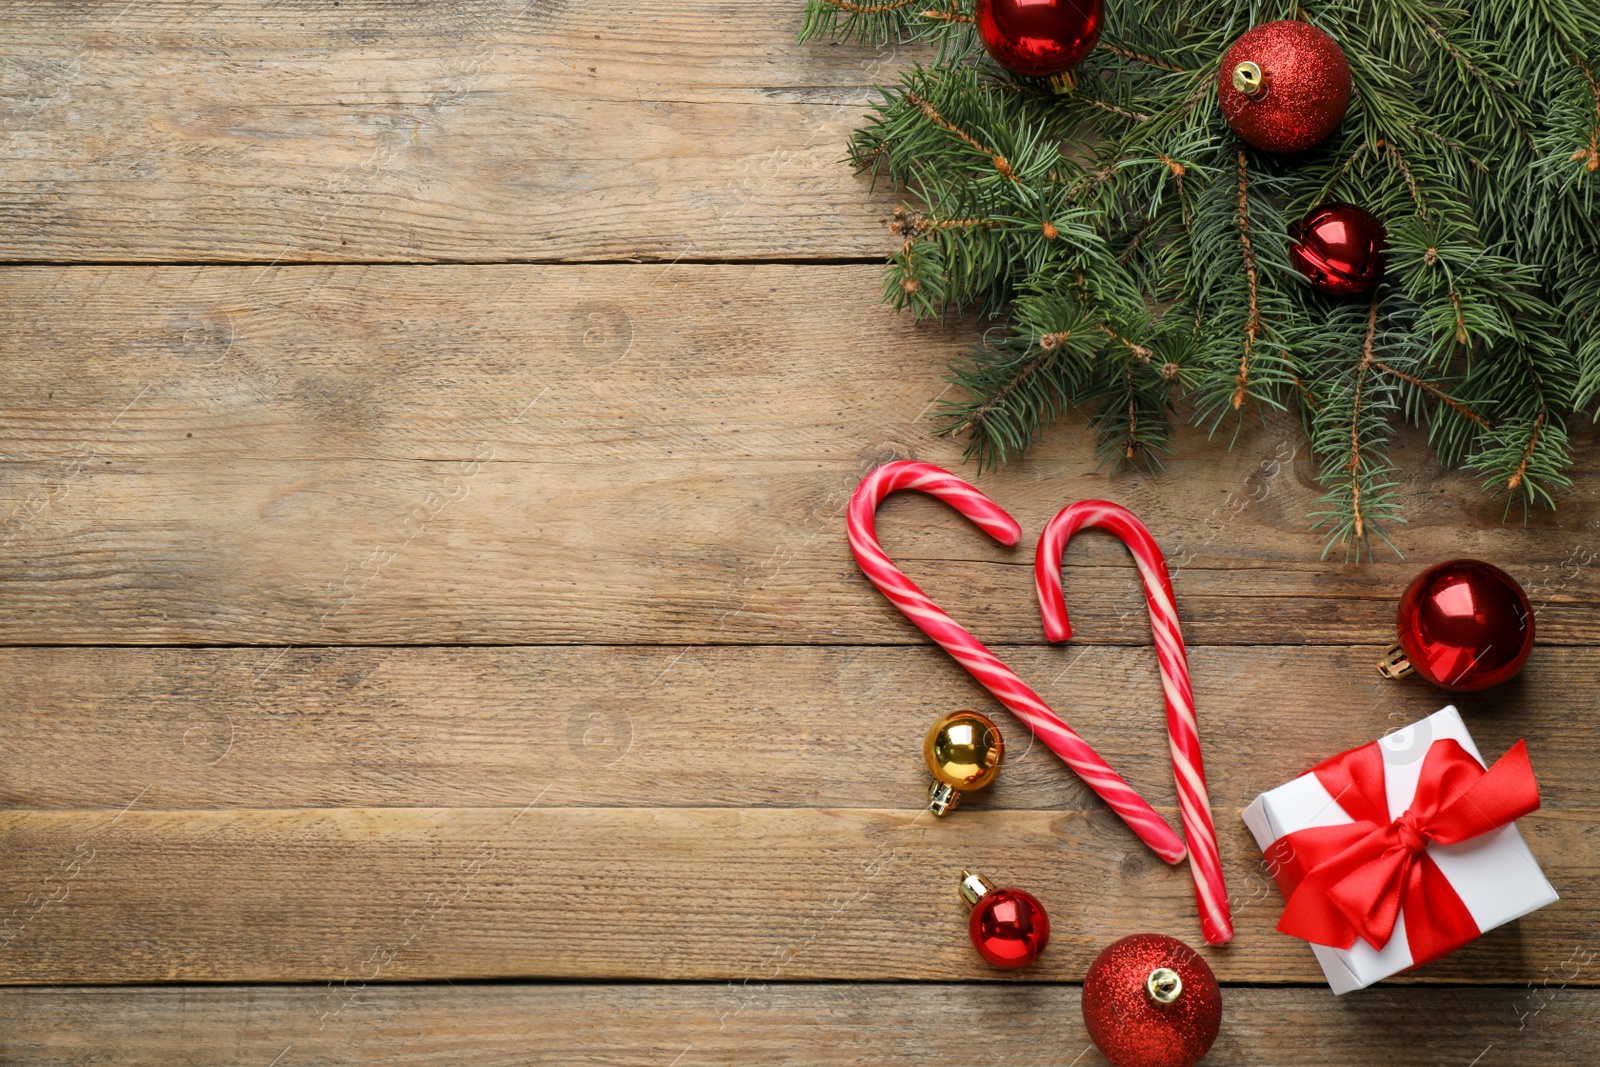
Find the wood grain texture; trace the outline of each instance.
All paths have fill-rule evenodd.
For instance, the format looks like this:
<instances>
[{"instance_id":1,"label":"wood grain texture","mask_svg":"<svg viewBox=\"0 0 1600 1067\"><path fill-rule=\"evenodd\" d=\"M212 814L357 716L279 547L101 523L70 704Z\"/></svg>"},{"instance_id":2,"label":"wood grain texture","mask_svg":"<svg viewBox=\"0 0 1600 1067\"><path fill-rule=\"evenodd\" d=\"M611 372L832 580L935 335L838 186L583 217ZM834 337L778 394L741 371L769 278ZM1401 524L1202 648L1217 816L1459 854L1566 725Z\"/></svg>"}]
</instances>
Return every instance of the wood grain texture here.
<instances>
[{"instance_id":1,"label":"wood grain texture","mask_svg":"<svg viewBox=\"0 0 1600 1067\"><path fill-rule=\"evenodd\" d=\"M0 642L15 644L906 643L922 638L862 580L844 545L842 509L861 474L886 458L908 454L977 475L927 413L960 331L913 328L875 304L872 267L653 267L40 268L0 276L0 434L8 459L0 473ZM1545 642L1568 645L1600 639L1596 475L1583 473L1559 513L1513 523L1466 478L1440 474L1415 436L1401 438L1410 523L1393 531L1409 561L1328 562L1306 521L1320 494L1294 424L1246 429L1232 452L1188 430L1162 478L1101 471L1083 428L1070 418L1024 464L978 479L1032 532L1071 499L1108 496L1140 513L1169 553L1188 639L1199 644L1375 643L1386 641L1395 598L1421 562L1472 553L1505 563L1531 590ZM884 544L949 609L989 642L1040 642L1027 550L1000 550L936 502L895 498L884 507ZM1148 643L1138 583L1119 543L1090 533L1068 551L1067 595L1082 642Z\"/></svg>"},{"instance_id":2,"label":"wood grain texture","mask_svg":"<svg viewBox=\"0 0 1600 1067\"><path fill-rule=\"evenodd\" d=\"M964 937L967 910L954 892L961 868L1032 889L1057 916L1048 952L1026 973L1030 980L1076 981L1102 947L1130 931L1157 930L1195 940L1198 926L1189 871L1162 865L1107 811L969 811L941 821L922 811L865 809L548 808L544 781L532 780L521 808L404 808L194 812L144 811L134 799L124 812L0 812L0 900L20 902L5 920L0 982L321 981L523 977L731 980L890 979L998 980L1012 976L984 965ZM1600 831L1593 810L1544 810L1518 823L1562 899L1407 977L1411 982L1523 983L1594 936L1594 900L1600 881ZM1205 954L1223 981L1321 983L1320 971L1305 944L1273 931L1282 905L1243 823L1226 812L1218 828L1239 937L1231 946Z\"/></svg>"},{"instance_id":3,"label":"wood grain texture","mask_svg":"<svg viewBox=\"0 0 1600 1067\"><path fill-rule=\"evenodd\" d=\"M0 1059L46 1067L107 1063L158 1063L181 1067L221 1062L296 1067L381 1061L401 1067L556 1065L579 1067L696 1067L758 1063L802 1067L926 1067L930 1064L1067 1064L1104 1067L1082 1024L1077 986L740 983L725 985L423 985L332 992L325 987L42 989L0 991ZM1559 979L1537 989L1376 989L1336 1000L1320 989L1231 988L1224 991L1224 1025L1205 1064L1277 1067L1462 1067L1469 1064L1559 1067L1586 1062L1600 1036L1600 992L1563 986Z\"/></svg>"},{"instance_id":4,"label":"wood grain texture","mask_svg":"<svg viewBox=\"0 0 1600 1067\"><path fill-rule=\"evenodd\" d=\"M0 282L0 645L0 668L0 1063L832 1064L1101 1062L1081 1030L1075 982L1107 941L1142 928L1197 939L1188 871L1161 866L1051 757L1016 741L1002 783L942 823L924 815L916 741L936 710L990 703L861 579L843 546L842 506L862 472L908 455L973 473L931 414L945 366L978 324L914 327L878 306L876 265L893 241L882 227L892 196L838 162L877 82L919 54L795 42L798 2L508 0L141 4L22 0L0 14L0 261ZM1241 937L1207 956L1227 983L1228 1021L1209 1063L1531 1065L1592 1060L1600 1015L1593 964L1600 830L1591 690L1600 655L1600 476L1584 472L1559 513L1513 523L1467 479L1439 471L1415 433L1397 439L1410 524L1392 531L1407 560L1329 564L1304 524L1319 494L1296 425L1273 419L1244 428L1232 453L1185 430L1165 478L1104 472L1072 418L1015 467L980 481L1034 533L1066 501L1110 496L1145 517L1174 561ZM1563 900L1385 988L1334 1000L1304 946L1272 931L1280 905L1236 810L1308 763L1434 710L1439 693L1371 676L1400 589L1422 563L1466 553L1506 563L1533 594L1543 648L1513 687L1459 700L1486 753L1529 738L1546 806L1521 824ZM1121 546L1094 534L1071 547L1066 583L1080 648L1042 648L1026 551L1000 551L933 502L897 498L884 508L884 543L937 598L991 642L1160 805L1172 804L1152 656L1142 602ZM1056 916L1054 944L1025 980L987 970L967 948L953 877L966 864L1038 891ZM310 982L306 985L100 988L102 982ZM1593 467L1594 431L1574 428L1581 465Z\"/></svg>"},{"instance_id":5,"label":"wood grain texture","mask_svg":"<svg viewBox=\"0 0 1600 1067\"><path fill-rule=\"evenodd\" d=\"M117 811L138 795L138 810L382 807L519 807L548 783L540 803L550 807L918 808L926 797L920 739L937 712L970 705L992 713L1008 740L1007 765L995 786L964 798L962 810L1101 808L1080 780L937 649L808 647L557 648L123 649L13 649L0 651L0 807L37 810ZM1337 752L1432 713L1448 696L1419 681L1383 682L1372 669L1374 648L1201 646L1190 651L1211 793L1222 822L1260 793ZM1600 650L1538 648L1524 676L1500 691L1453 696L1487 758L1527 738L1546 811L1600 812L1600 788L1589 764L1600 747L1600 723L1583 695L1600 672ZM1000 652L1153 802L1176 805L1154 655L1147 649L1006 647Z\"/></svg>"},{"instance_id":6,"label":"wood grain texture","mask_svg":"<svg viewBox=\"0 0 1600 1067\"><path fill-rule=\"evenodd\" d=\"M17 261L373 261L861 257L885 255L888 194L840 162L849 133L905 58L864 48L796 43L803 7L787 1L649 0L621 10L597 0L470 0L444 5L366 1L131 5L58 2L7 3L0 19L0 142L8 162L0 186L0 258Z\"/></svg>"}]
</instances>

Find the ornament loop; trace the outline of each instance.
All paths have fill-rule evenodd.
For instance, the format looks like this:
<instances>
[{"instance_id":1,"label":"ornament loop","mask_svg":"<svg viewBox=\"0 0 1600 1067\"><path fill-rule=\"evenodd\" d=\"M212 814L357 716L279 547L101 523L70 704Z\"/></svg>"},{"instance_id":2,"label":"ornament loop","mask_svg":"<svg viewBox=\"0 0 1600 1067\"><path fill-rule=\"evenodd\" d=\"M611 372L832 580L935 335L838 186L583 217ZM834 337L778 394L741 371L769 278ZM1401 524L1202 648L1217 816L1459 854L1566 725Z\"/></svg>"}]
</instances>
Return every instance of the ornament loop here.
<instances>
[{"instance_id":1,"label":"ornament loop","mask_svg":"<svg viewBox=\"0 0 1600 1067\"><path fill-rule=\"evenodd\" d=\"M970 907L974 906L982 897L993 891L994 887L992 883L981 874L967 870L963 870L958 890L962 899Z\"/></svg>"},{"instance_id":2,"label":"ornament loop","mask_svg":"<svg viewBox=\"0 0 1600 1067\"><path fill-rule=\"evenodd\" d=\"M1257 63L1247 60L1236 65L1232 73L1232 83L1234 88L1242 94L1255 98L1266 91L1268 78Z\"/></svg>"},{"instance_id":3,"label":"ornament loop","mask_svg":"<svg viewBox=\"0 0 1600 1067\"><path fill-rule=\"evenodd\" d=\"M1171 968L1161 967L1152 971L1146 981L1146 988L1151 997L1160 1004L1170 1004L1176 1002L1182 994L1183 986L1181 976Z\"/></svg>"},{"instance_id":4,"label":"ornament loop","mask_svg":"<svg viewBox=\"0 0 1600 1067\"><path fill-rule=\"evenodd\" d=\"M1378 673L1384 678L1394 680L1403 678L1412 674L1415 670L1399 644L1394 644L1385 653L1377 664Z\"/></svg>"}]
</instances>

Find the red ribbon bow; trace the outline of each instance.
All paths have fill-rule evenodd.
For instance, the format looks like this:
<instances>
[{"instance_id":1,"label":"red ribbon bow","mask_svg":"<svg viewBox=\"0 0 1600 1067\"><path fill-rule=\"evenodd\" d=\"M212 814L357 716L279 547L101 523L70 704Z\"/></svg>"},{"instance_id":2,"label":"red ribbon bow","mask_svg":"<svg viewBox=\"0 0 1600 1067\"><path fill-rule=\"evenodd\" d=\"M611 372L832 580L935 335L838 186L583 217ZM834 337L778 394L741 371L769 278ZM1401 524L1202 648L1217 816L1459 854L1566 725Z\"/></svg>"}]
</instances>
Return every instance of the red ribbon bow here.
<instances>
[{"instance_id":1,"label":"red ribbon bow","mask_svg":"<svg viewBox=\"0 0 1600 1067\"><path fill-rule=\"evenodd\" d=\"M1411 806L1397 818L1389 820L1382 749L1376 742L1347 751L1315 767L1312 772L1354 822L1294 831L1275 842L1265 852L1287 902L1278 930L1314 943L1348 950L1359 937L1378 950L1390 941L1401 908L1405 907L1407 940L1415 966L1432 960L1475 938L1481 932L1462 900L1426 851L1428 843L1458 844L1508 824L1540 807L1538 787L1522 740L1487 771L1454 739L1440 738L1429 746Z\"/></svg>"}]
</instances>

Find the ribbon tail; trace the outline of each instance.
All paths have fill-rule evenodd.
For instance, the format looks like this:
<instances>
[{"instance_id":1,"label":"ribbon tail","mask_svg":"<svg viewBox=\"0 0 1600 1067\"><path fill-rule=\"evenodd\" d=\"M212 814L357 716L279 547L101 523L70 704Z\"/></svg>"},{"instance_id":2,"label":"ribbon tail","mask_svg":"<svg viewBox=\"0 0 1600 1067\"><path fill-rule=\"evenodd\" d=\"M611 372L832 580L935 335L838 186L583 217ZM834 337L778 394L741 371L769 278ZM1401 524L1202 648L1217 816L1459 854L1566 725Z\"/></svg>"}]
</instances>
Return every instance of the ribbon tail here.
<instances>
[{"instance_id":1,"label":"ribbon tail","mask_svg":"<svg viewBox=\"0 0 1600 1067\"><path fill-rule=\"evenodd\" d=\"M1312 943L1342 949L1350 949L1360 935L1355 928L1325 895L1303 885L1288 902L1276 927L1278 931Z\"/></svg>"},{"instance_id":2,"label":"ribbon tail","mask_svg":"<svg viewBox=\"0 0 1600 1067\"><path fill-rule=\"evenodd\" d=\"M1441 844L1456 844L1489 832L1540 808L1540 796L1524 741L1519 742L1458 796L1453 799L1428 821L1428 837Z\"/></svg>"},{"instance_id":3,"label":"ribbon tail","mask_svg":"<svg viewBox=\"0 0 1600 1067\"><path fill-rule=\"evenodd\" d=\"M1444 955L1481 935L1480 928L1455 889L1431 857L1424 852L1413 866L1405 894L1406 938L1414 966L1420 966Z\"/></svg>"}]
</instances>

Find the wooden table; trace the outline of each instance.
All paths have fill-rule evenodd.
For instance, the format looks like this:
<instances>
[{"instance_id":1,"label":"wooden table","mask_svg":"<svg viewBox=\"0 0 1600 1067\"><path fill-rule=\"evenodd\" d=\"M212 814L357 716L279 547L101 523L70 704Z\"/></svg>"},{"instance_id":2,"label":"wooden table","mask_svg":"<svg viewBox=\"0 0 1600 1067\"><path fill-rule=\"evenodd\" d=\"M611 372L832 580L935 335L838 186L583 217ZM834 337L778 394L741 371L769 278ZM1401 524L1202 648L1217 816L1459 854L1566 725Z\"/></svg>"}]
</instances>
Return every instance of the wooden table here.
<instances>
[{"instance_id":1,"label":"wooden table","mask_svg":"<svg viewBox=\"0 0 1600 1067\"><path fill-rule=\"evenodd\" d=\"M795 41L800 2L547 0L29 3L5 5L0 223L0 677L0 1060L8 1064L866 1064L1094 1064L1073 984L1111 939L1152 929L1199 941L1187 870L1166 868L863 580L845 549L842 506L862 472L896 455L959 467L960 444L934 435L942 369L976 326L913 327L876 300L889 198L837 162L870 91L916 55ZM1188 431L1163 478L1101 472L1080 421L1069 418L1020 465L981 479L1026 529L1023 550L1002 551L932 501L896 498L883 511L884 544L931 593L990 642L1166 812L1175 803L1139 586L1120 544L1085 534L1069 550L1066 587L1079 637L1065 650L1041 643L1027 548L1056 507L1087 495L1116 498L1143 516L1173 558L1240 936L1208 959L1228 988L1214 1064L1561 1064L1591 1061L1600 1026L1597 929L1600 478L1587 426L1576 491L1525 525L1401 437L1410 522L1392 532L1407 560L1325 561L1305 518L1319 494L1294 424L1251 421L1231 452ZM1402 585L1424 563L1466 553L1507 565L1539 605L1540 645L1521 681L1459 703L1486 753L1529 738L1545 806L1521 825L1564 900L1402 980L1335 1000L1304 945L1272 932L1280 903L1236 814L1253 796L1321 758L1435 710L1441 693L1373 674ZM1015 753L997 786L945 821L924 817L920 736L936 713L967 704L1002 714ZM1053 912L1055 939L1040 964L1014 979L985 968L968 946L954 882L964 864L1039 893Z\"/></svg>"}]
</instances>

